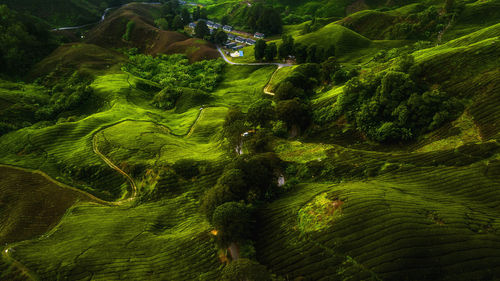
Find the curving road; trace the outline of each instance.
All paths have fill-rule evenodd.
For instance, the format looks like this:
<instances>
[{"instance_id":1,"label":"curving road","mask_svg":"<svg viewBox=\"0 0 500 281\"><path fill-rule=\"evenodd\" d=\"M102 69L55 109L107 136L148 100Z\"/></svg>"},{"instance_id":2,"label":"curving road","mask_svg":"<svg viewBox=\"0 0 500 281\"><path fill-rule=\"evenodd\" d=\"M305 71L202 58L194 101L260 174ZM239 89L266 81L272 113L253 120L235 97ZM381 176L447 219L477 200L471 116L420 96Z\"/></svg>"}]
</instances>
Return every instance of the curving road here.
<instances>
[{"instance_id":1,"label":"curving road","mask_svg":"<svg viewBox=\"0 0 500 281\"><path fill-rule=\"evenodd\" d=\"M240 65L255 66L259 66L274 65L278 66L278 69L283 67L287 67L292 66L292 64L284 63L275 63L271 62L267 63L263 62L264 63L236 63L229 60L224 53L220 47L221 46L217 46L217 49L221 56L225 61L227 63L231 65Z\"/></svg>"},{"instance_id":2,"label":"curving road","mask_svg":"<svg viewBox=\"0 0 500 281\"><path fill-rule=\"evenodd\" d=\"M83 25L66 27L61 27L52 29L52 31L53 31L74 30L83 28L97 24L103 21L105 21L104 20L111 9L120 8L124 6L131 4L129 3L123 5L114 7L109 7L105 9L101 17L101 19L99 22L91 23ZM140 2L141 4L150 5L160 5L163 3L159 2Z\"/></svg>"},{"instance_id":3,"label":"curving road","mask_svg":"<svg viewBox=\"0 0 500 281\"><path fill-rule=\"evenodd\" d=\"M271 81L279 69L284 67L288 67L292 66L292 64L284 63L236 63L229 60L224 53L220 46L217 46L217 49L221 56L225 61L227 63L231 65L240 65L245 66L243 65L252 66L260 66L273 65L278 66L276 70L273 73L266 86L264 87L263 92L268 95L274 96L275 94L269 90Z\"/></svg>"}]
</instances>

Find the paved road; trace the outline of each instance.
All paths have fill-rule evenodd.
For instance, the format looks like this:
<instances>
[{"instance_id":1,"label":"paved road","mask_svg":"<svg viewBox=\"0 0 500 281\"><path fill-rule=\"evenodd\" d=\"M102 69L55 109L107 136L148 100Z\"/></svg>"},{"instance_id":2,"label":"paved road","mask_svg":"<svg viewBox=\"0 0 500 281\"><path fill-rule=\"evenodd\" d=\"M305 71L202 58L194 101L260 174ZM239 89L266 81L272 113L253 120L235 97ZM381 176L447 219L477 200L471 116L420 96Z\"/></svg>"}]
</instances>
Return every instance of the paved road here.
<instances>
[{"instance_id":1,"label":"paved road","mask_svg":"<svg viewBox=\"0 0 500 281\"><path fill-rule=\"evenodd\" d=\"M98 22L88 24L77 26L65 27L61 27L52 29L52 31L72 30L74 30L84 28L92 25L97 24L103 21L105 21L104 20L111 9L120 8L129 4L131 3L128 3L121 6L111 7L106 8L101 17L101 20ZM152 5L160 5L163 3L159 2L141 2L141 4Z\"/></svg>"},{"instance_id":2,"label":"paved road","mask_svg":"<svg viewBox=\"0 0 500 281\"><path fill-rule=\"evenodd\" d=\"M253 65L257 66L259 65L263 66L268 65L275 65L279 68L292 66L292 64L282 63L236 63L229 60L224 53L220 47L221 46L217 46L217 50L218 50L222 57L228 64L235 65L248 65L252 66Z\"/></svg>"}]
</instances>

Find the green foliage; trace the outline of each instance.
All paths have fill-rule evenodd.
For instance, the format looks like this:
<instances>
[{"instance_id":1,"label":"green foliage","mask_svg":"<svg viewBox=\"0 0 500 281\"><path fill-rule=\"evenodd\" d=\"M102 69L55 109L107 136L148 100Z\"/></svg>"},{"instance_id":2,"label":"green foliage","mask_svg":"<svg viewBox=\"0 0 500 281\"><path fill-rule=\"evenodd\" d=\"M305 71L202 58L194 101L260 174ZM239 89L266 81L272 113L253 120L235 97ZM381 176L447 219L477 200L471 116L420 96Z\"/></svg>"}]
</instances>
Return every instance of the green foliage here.
<instances>
[{"instance_id":1,"label":"green foliage","mask_svg":"<svg viewBox=\"0 0 500 281\"><path fill-rule=\"evenodd\" d=\"M344 114L348 120L355 123L357 127L371 139L381 142L392 142L413 139L426 132L436 129L445 122L457 117L462 110L462 104L457 100L436 89L430 89L417 85L409 74L399 71L386 71L365 80L354 78L347 83L342 94L338 98L335 107L337 117ZM394 62L393 69L405 71L412 73L415 68L412 64L413 58L404 56Z\"/></svg>"},{"instance_id":2,"label":"green foliage","mask_svg":"<svg viewBox=\"0 0 500 281\"><path fill-rule=\"evenodd\" d=\"M256 133L248 137L245 141L245 145L248 149L250 153L263 153L272 151L271 143L272 137L272 133L269 129L265 128L261 129L259 129Z\"/></svg>"},{"instance_id":3,"label":"green foliage","mask_svg":"<svg viewBox=\"0 0 500 281\"><path fill-rule=\"evenodd\" d=\"M224 44L228 39L226 32L225 33L222 29L218 29L213 33L212 37L213 37L211 41L212 41L216 44Z\"/></svg>"},{"instance_id":4,"label":"green foliage","mask_svg":"<svg viewBox=\"0 0 500 281\"><path fill-rule=\"evenodd\" d=\"M250 208L245 205L246 204L235 202L228 202L218 206L214 211L212 219L211 221L216 230L218 230L217 238L222 245L227 245L233 242L238 242L246 240L252 233L251 224L252 226L252 216Z\"/></svg>"},{"instance_id":5,"label":"green foliage","mask_svg":"<svg viewBox=\"0 0 500 281\"><path fill-rule=\"evenodd\" d=\"M179 30L183 28L184 27L184 23L182 17L179 15L175 15L175 16L172 23L172 29L175 30Z\"/></svg>"},{"instance_id":6,"label":"green foliage","mask_svg":"<svg viewBox=\"0 0 500 281\"><path fill-rule=\"evenodd\" d=\"M21 16L8 8L4 5L0 5L0 73L12 76L24 76L29 68L57 47L54 37L48 31L48 26L29 16L25 15Z\"/></svg>"},{"instance_id":7,"label":"green foliage","mask_svg":"<svg viewBox=\"0 0 500 281\"><path fill-rule=\"evenodd\" d=\"M183 112L190 108L198 105L202 105L207 102L211 99L211 95L201 90L179 87L174 87L168 86L153 96L152 104L158 108L167 110L172 109L177 106L176 112Z\"/></svg>"},{"instance_id":8,"label":"green foliage","mask_svg":"<svg viewBox=\"0 0 500 281\"><path fill-rule=\"evenodd\" d=\"M259 61L263 59L266 53L267 45L267 44L264 40L260 39L258 39L254 47L254 55L256 60Z\"/></svg>"},{"instance_id":9,"label":"green foliage","mask_svg":"<svg viewBox=\"0 0 500 281\"><path fill-rule=\"evenodd\" d=\"M216 185L211 188L207 190L202 198L201 202L201 206L200 208L202 213L204 214L208 221L212 221L213 214L217 207L227 202L236 201L238 200L238 196L232 193L229 186L223 185Z\"/></svg>"},{"instance_id":10,"label":"green foliage","mask_svg":"<svg viewBox=\"0 0 500 281\"><path fill-rule=\"evenodd\" d=\"M265 99L261 99L251 105L249 108L246 116L249 123L256 127L260 125L262 127L268 126L269 122L274 119L274 109L270 100Z\"/></svg>"},{"instance_id":11,"label":"green foliage","mask_svg":"<svg viewBox=\"0 0 500 281\"><path fill-rule=\"evenodd\" d=\"M132 32L135 27L135 22L131 20L131 21L128 22L126 26L126 30L123 36L122 36L125 41L129 41Z\"/></svg>"},{"instance_id":12,"label":"green foliage","mask_svg":"<svg viewBox=\"0 0 500 281\"><path fill-rule=\"evenodd\" d=\"M296 98L303 98L306 96L304 90L301 88L293 86L295 85L291 82L286 80L280 83L275 91L275 97L280 100L286 100Z\"/></svg>"},{"instance_id":13,"label":"green foliage","mask_svg":"<svg viewBox=\"0 0 500 281\"><path fill-rule=\"evenodd\" d=\"M245 258L241 258L232 262L223 269L221 279L223 281L271 281L271 274L267 271L266 267L256 262Z\"/></svg>"},{"instance_id":14,"label":"green foliage","mask_svg":"<svg viewBox=\"0 0 500 281\"><path fill-rule=\"evenodd\" d=\"M218 178L217 185L228 187L230 192L239 198L245 198L248 190L248 185L245 180L245 176L243 171L239 169L234 168L234 169L225 170L223 174Z\"/></svg>"},{"instance_id":15,"label":"green foliage","mask_svg":"<svg viewBox=\"0 0 500 281\"><path fill-rule=\"evenodd\" d=\"M130 61L122 69L139 77L156 82L165 87L183 87L203 90L204 91L212 91L220 80L222 71L225 65L224 61L220 59L216 60L205 60L191 64L184 55L161 55L154 57L147 55L140 54L130 56Z\"/></svg>"},{"instance_id":16,"label":"green foliage","mask_svg":"<svg viewBox=\"0 0 500 281\"><path fill-rule=\"evenodd\" d=\"M181 12L181 16L183 24L184 25L186 25L190 23L191 21L191 15L189 11L185 6L184 8L182 8Z\"/></svg>"},{"instance_id":17,"label":"green foliage","mask_svg":"<svg viewBox=\"0 0 500 281\"><path fill-rule=\"evenodd\" d=\"M297 63L301 64L306 62L307 58L307 46L303 44L299 43L296 43L294 47L294 51Z\"/></svg>"},{"instance_id":18,"label":"green foliage","mask_svg":"<svg viewBox=\"0 0 500 281\"><path fill-rule=\"evenodd\" d=\"M304 64L297 66L287 78L280 82L276 90L275 95L277 99L282 100L296 98L305 99L314 93L314 88L319 84L318 78L320 78L320 69L318 64L309 63L311 64Z\"/></svg>"},{"instance_id":19,"label":"green foliage","mask_svg":"<svg viewBox=\"0 0 500 281\"><path fill-rule=\"evenodd\" d=\"M321 79L323 82L330 83L332 78L333 74L337 72L341 67L335 57L330 57L320 65L321 69L320 70Z\"/></svg>"},{"instance_id":20,"label":"green foliage","mask_svg":"<svg viewBox=\"0 0 500 281\"><path fill-rule=\"evenodd\" d=\"M264 56L267 61L273 61L277 54L277 46L275 43L271 43L267 45L265 49L265 54Z\"/></svg>"},{"instance_id":21,"label":"green foliage","mask_svg":"<svg viewBox=\"0 0 500 281\"><path fill-rule=\"evenodd\" d=\"M181 159L176 162L172 167L177 174L181 176L185 179L191 179L199 175L200 171L199 168L199 164L196 160L190 159Z\"/></svg>"},{"instance_id":22,"label":"green foliage","mask_svg":"<svg viewBox=\"0 0 500 281\"><path fill-rule=\"evenodd\" d=\"M277 172L280 168L281 162L274 153L262 153L261 154L249 155L243 155L237 158L232 164L234 168L241 170L244 174L244 179L249 185L246 196L244 199L248 202L254 202L258 200L272 200L277 194Z\"/></svg>"},{"instance_id":23,"label":"green foliage","mask_svg":"<svg viewBox=\"0 0 500 281\"><path fill-rule=\"evenodd\" d=\"M250 7L247 12L246 25L253 31L261 32L267 34L281 34L283 27L280 13L274 8L270 6L265 6L260 3L255 4Z\"/></svg>"},{"instance_id":24,"label":"green foliage","mask_svg":"<svg viewBox=\"0 0 500 281\"><path fill-rule=\"evenodd\" d=\"M169 24L165 18L160 18L156 20L155 21L155 25L159 28L163 30L168 30L169 28Z\"/></svg>"},{"instance_id":25,"label":"green foliage","mask_svg":"<svg viewBox=\"0 0 500 281\"><path fill-rule=\"evenodd\" d=\"M228 141L230 150L233 151L233 148L236 148L236 153L239 153L241 150L242 139L242 135L247 129L245 122L246 118L244 114L239 109L233 108L228 111L223 126L223 135L226 139Z\"/></svg>"},{"instance_id":26,"label":"green foliage","mask_svg":"<svg viewBox=\"0 0 500 281\"><path fill-rule=\"evenodd\" d=\"M272 123L272 131L274 136L283 138L286 137L288 130L287 131L287 126L285 122L281 120L279 120Z\"/></svg>"},{"instance_id":27,"label":"green foliage","mask_svg":"<svg viewBox=\"0 0 500 281\"><path fill-rule=\"evenodd\" d=\"M49 103L39 108L35 113L35 117L39 120L53 120L60 114L66 111L71 111L83 106L91 97L93 93L93 89L90 86L91 80L87 77L75 71L72 76L67 79L63 79L53 86L52 93Z\"/></svg>"},{"instance_id":28,"label":"green foliage","mask_svg":"<svg viewBox=\"0 0 500 281\"><path fill-rule=\"evenodd\" d=\"M297 126L300 128L305 128L310 122L310 109L305 103L301 103L299 99L295 98L295 99L286 100L278 102L276 108L277 118L282 121L286 122L289 127Z\"/></svg>"},{"instance_id":29,"label":"green foliage","mask_svg":"<svg viewBox=\"0 0 500 281\"><path fill-rule=\"evenodd\" d=\"M279 46L278 51L278 57L281 59L286 59L290 56L294 54L294 41L293 36L289 35L283 35L282 38L282 44Z\"/></svg>"},{"instance_id":30,"label":"green foliage","mask_svg":"<svg viewBox=\"0 0 500 281\"><path fill-rule=\"evenodd\" d=\"M446 24L449 15L441 15L439 11L433 6L431 6L426 9L418 13L409 15L400 23L393 25L390 31L391 39L410 39L414 40L423 39L431 39L444 29L444 24ZM447 5L454 2L452 1L446 1Z\"/></svg>"},{"instance_id":31,"label":"green foliage","mask_svg":"<svg viewBox=\"0 0 500 281\"><path fill-rule=\"evenodd\" d=\"M200 20L196 25L194 32L195 32L195 37L203 39L211 35L209 29L204 20Z\"/></svg>"}]
</instances>

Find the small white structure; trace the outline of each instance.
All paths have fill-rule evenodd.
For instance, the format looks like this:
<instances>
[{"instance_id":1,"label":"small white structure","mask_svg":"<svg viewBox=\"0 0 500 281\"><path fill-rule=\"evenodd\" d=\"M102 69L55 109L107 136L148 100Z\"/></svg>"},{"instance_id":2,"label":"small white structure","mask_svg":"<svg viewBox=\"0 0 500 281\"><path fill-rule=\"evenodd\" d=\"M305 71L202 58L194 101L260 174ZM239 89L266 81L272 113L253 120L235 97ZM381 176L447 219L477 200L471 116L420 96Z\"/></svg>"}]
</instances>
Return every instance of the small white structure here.
<instances>
[{"instance_id":1,"label":"small white structure","mask_svg":"<svg viewBox=\"0 0 500 281\"><path fill-rule=\"evenodd\" d=\"M265 34L257 32L254 34L255 39L256 38L259 39L263 39L265 38Z\"/></svg>"},{"instance_id":2,"label":"small white structure","mask_svg":"<svg viewBox=\"0 0 500 281\"><path fill-rule=\"evenodd\" d=\"M281 174L278 179L278 186L281 187L285 185L285 178L283 174Z\"/></svg>"}]
</instances>

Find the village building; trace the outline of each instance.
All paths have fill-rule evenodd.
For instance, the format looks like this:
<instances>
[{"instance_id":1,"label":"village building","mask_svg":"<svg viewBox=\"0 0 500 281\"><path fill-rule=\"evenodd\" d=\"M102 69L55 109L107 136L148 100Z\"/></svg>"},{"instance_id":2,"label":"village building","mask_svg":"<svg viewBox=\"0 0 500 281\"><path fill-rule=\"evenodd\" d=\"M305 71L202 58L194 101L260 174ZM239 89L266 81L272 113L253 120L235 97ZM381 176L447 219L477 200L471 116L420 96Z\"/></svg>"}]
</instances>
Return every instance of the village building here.
<instances>
[{"instance_id":1,"label":"village building","mask_svg":"<svg viewBox=\"0 0 500 281\"><path fill-rule=\"evenodd\" d=\"M246 43L246 39L242 37L238 36L235 38L235 40L236 42L241 43Z\"/></svg>"},{"instance_id":2,"label":"village building","mask_svg":"<svg viewBox=\"0 0 500 281\"><path fill-rule=\"evenodd\" d=\"M256 43L256 41L252 39L246 39L246 44L251 45L255 45Z\"/></svg>"},{"instance_id":3,"label":"village building","mask_svg":"<svg viewBox=\"0 0 500 281\"><path fill-rule=\"evenodd\" d=\"M255 39L256 38L259 39L263 39L265 38L265 34L257 32L254 34Z\"/></svg>"}]
</instances>

